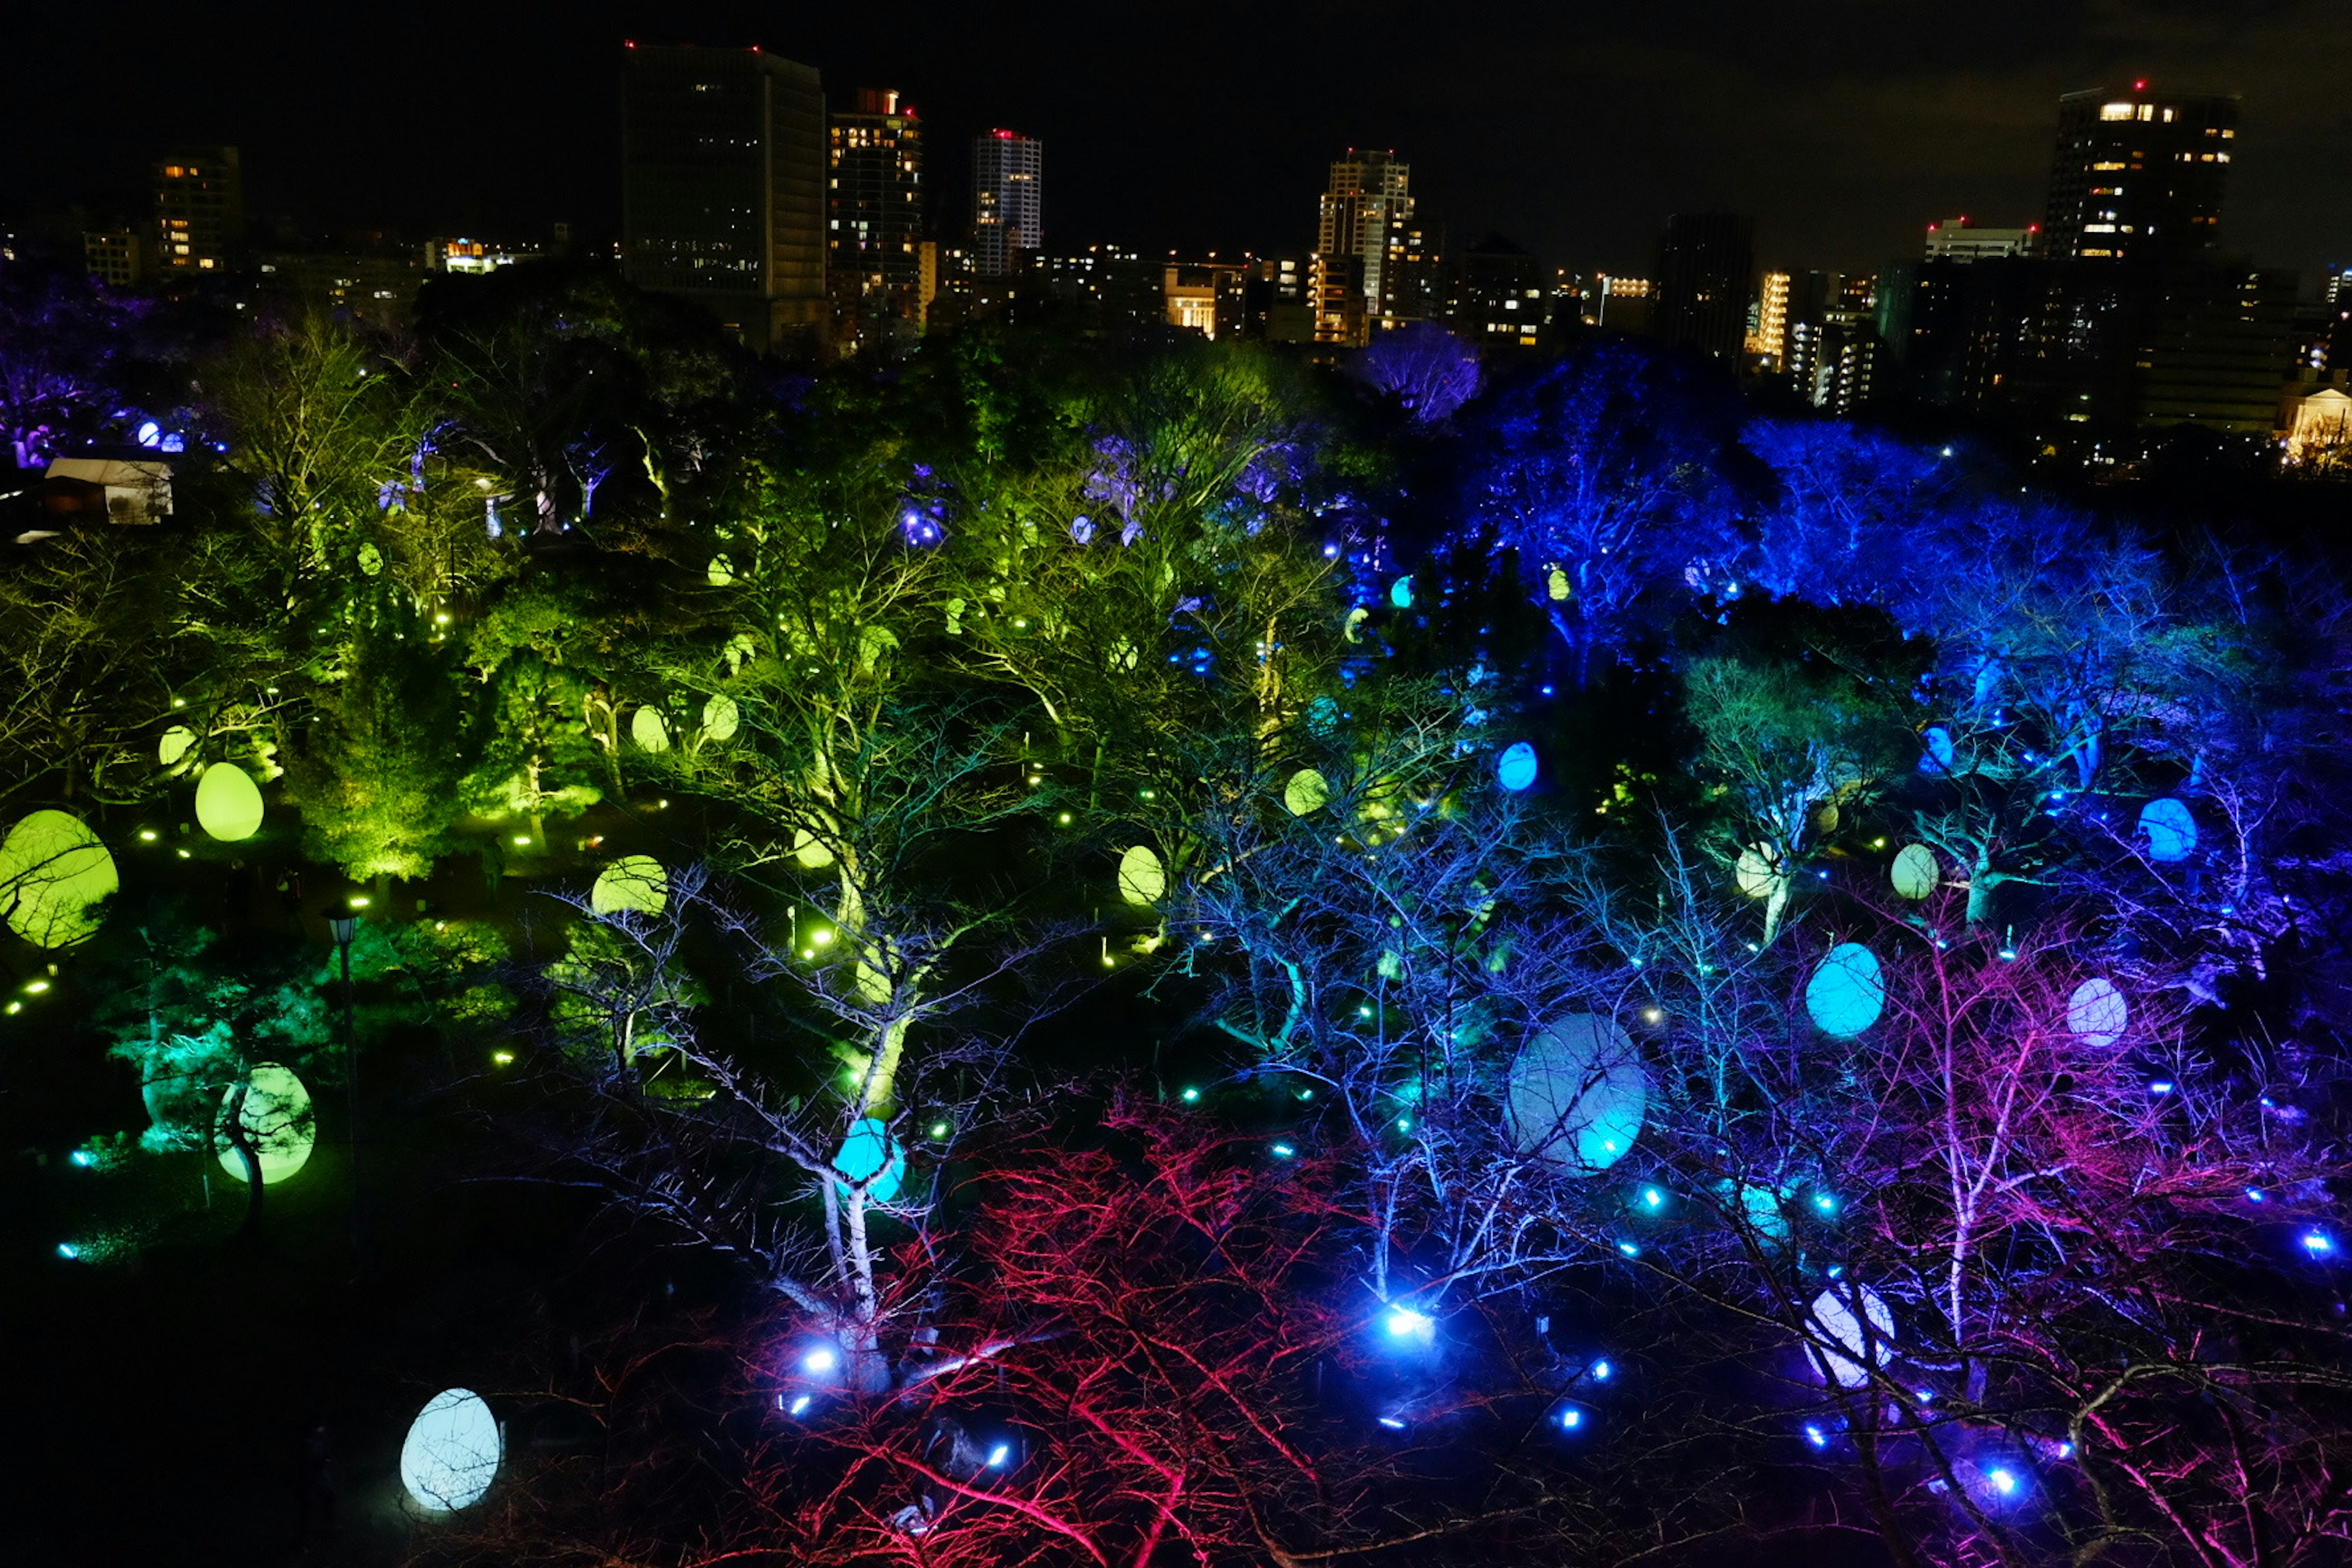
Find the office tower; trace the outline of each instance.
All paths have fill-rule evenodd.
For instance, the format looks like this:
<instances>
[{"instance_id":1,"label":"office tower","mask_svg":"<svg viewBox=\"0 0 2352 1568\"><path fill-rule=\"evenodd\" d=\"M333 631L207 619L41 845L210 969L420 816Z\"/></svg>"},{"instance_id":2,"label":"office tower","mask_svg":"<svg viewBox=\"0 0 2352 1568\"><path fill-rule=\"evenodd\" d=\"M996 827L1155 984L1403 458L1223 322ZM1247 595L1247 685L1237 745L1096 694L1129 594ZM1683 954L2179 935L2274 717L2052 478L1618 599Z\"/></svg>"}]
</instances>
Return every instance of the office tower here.
<instances>
[{"instance_id":1,"label":"office tower","mask_svg":"<svg viewBox=\"0 0 2352 1568\"><path fill-rule=\"evenodd\" d=\"M976 138L973 153L973 272L982 277L1002 277L1019 270L1036 255L1042 245L1041 142L999 128Z\"/></svg>"},{"instance_id":2,"label":"office tower","mask_svg":"<svg viewBox=\"0 0 2352 1568\"><path fill-rule=\"evenodd\" d=\"M1267 258L1254 262L1244 273L1242 334L1264 341L1284 342L1313 342L1316 319L1311 294L1312 262L1286 258Z\"/></svg>"},{"instance_id":3,"label":"office tower","mask_svg":"<svg viewBox=\"0 0 2352 1568\"><path fill-rule=\"evenodd\" d=\"M1537 258L1502 235L1491 235L1460 255L1449 312L1457 331L1482 346L1537 347L1545 323L1544 274Z\"/></svg>"},{"instance_id":4,"label":"office tower","mask_svg":"<svg viewBox=\"0 0 2352 1568\"><path fill-rule=\"evenodd\" d=\"M1661 247L1654 331L1669 343L1689 343L1706 354L1737 365L1744 344L1747 309L1754 273L1752 256L1753 219L1727 212L1673 215Z\"/></svg>"},{"instance_id":5,"label":"office tower","mask_svg":"<svg viewBox=\"0 0 2352 1568\"><path fill-rule=\"evenodd\" d=\"M1597 275L1591 324L1601 329L1636 335L1649 335L1654 325L1657 293L1655 280L1601 273Z\"/></svg>"},{"instance_id":6,"label":"office tower","mask_svg":"<svg viewBox=\"0 0 2352 1568\"><path fill-rule=\"evenodd\" d=\"M1788 275L1786 367L1793 390L1810 405L1842 416L1853 413L1874 398L1880 379L1882 351L1878 334L1877 280L1874 277L1814 270Z\"/></svg>"},{"instance_id":7,"label":"office tower","mask_svg":"<svg viewBox=\"0 0 2352 1568\"><path fill-rule=\"evenodd\" d=\"M1791 274L1784 271L1774 271L1764 274L1758 302L1756 342L1752 352L1758 356L1762 370L1776 373L1786 369L1788 357Z\"/></svg>"},{"instance_id":8,"label":"office tower","mask_svg":"<svg viewBox=\"0 0 2352 1568\"><path fill-rule=\"evenodd\" d=\"M1401 289L1411 299L1416 281L1411 275L1409 235L1412 210L1409 164L1397 161L1392 150L1352 150L1330 165L1329 183L1320 200L1314 283L1318 342L1361 344L1372 330L1397 321Z\"/></svg>"},{"instance_id":9,"label":"office tower","mask_svg":"<svg viewBox=\"0 0 2352 1568\"><path fill-rule=\"evenodd\" d=\"M85 271L94 279L111 286L127 287L143 280L148 275L148 261L153 248L147 234L136 227L83 232Z\"/></svg>"},{"instance_id":10,"label":"office tower","mask_svg":"<svg viewBox=\"0 0 2352 1568\"><path fill-rule=\"evenodd\" d=\"M167 276L195 272L227 272L239 261L245 235L239 151L234 146L182 148L154 165L155 268Z\"/></svg>"},{"instance_id":11,"label":"office tower","mask_svg":"<svg viewBox=\"0 0 2352 1568\"><path fill-rule=\"evenodd\" d=\"M2237 133L2238 100L2233 97L2156 94L2141 80L2129 92L2082 91L2063 97L2043 232L2052 256L2143 259L2183 259L2212 247L2218 236L2228 170Z\"/></svg>"},{"instance_id":12,"label":"office tower","mask_svg":"<svg viewBox=\"0 0 2352 1568\"><path fill-rule=\"evenodd\" d=\"M2022 228L1994 228L1977 226L1967 216L1928 224L1924 248L1925 259L1963 262L2032 254L2037 249L2041 230L2039 224Z\"/></svg>"},{"instance_id":13,"label":"office tower","mask_svg":"<svg viewBox=\"0 0 2352 1568\"><path fill-rule=\"evenodd\" d=\"M826 125L818 72L761 50L632 45L625 49L623 110L623 255L625 276L640 287L698 302L756 352L813 357L823 349L827 316L825 277Z\"/></svg>"},{"instance_id":14,"label":"office tower","mask_svg":"<svg viewBox=\"0 0 2352 1568\"><path fill-rule=\"evenodd\" d=\"M835 351L849 353L869 339L916 336L923 322L921 132L917 114L895 90L860 89L855 110L834 112L830 123L827 274L834 302Z\"/></svg>"}]
</instances>

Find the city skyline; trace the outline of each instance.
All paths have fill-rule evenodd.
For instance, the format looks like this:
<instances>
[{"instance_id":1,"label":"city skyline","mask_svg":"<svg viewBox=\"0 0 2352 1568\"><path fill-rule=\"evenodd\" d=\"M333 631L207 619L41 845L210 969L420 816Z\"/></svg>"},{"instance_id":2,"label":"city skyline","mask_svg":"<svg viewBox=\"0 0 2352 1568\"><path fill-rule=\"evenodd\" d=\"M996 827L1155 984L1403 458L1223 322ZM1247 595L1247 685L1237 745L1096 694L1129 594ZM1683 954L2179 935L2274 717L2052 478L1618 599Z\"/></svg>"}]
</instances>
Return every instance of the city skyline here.
<instances>
[{"instance_id":1,"label":"city skyline","mask_svg":"<svg viewBox=\"0 0 2352 1568\"><path fill-rule=\"evenodd\" d=\"M1306 24L1231 10L1139 51L1121 26L1080 24L1049 8L986 25L958 11L927 11L918 26L705 5L659 14L592 5L553 28L491 5L481 46L424 68L425 44L393 38L317 68L317 40L237 27L112 64L124 86L100 123L70 115L64 85L29 82L5 109L11 142L31 152L0 174L0 213L16 220L84 200L100 224L132 202L160 150L185 141L240 145L256 217L290 212L323 224L539 231L559 220L592 235L617 231L620 39L765 46L820 68L833 98L886 82L921 104L940 147L1000 124L1055 144L1054 246L1114 241L1152 250L1304 252L1315 240L1304 204L1344 146L1393 146L1412 167L1421 208L1459 235L1503 232L1557 265L1643 271L1668 213L1715 208L1755 213L1759 258L1795 265L1871 267L1914 251L1927 222L1962 211L1992 226L2039 221L2058 98L2145 78L2178 93L2238 93L2243 116L2222 248L2307 271L2352 251L2352 110L2328 84L2352 72L2352 16L2338 6L2289 5L2191 18L2172 7L2111 5L2034 19L1994 5L1968 30L1895 14L1870 19L1871 49L1815 28L1803 47L1737 15L1671 33L1613 13L1405 42L1402 13L1376 43L1343 42L1350 68L1291 69L1286 39ZM441 113L350 113L397 103L424 72ZM941 189L934 211L964 211L969 193Z\"/></svg>"}]
</instances>

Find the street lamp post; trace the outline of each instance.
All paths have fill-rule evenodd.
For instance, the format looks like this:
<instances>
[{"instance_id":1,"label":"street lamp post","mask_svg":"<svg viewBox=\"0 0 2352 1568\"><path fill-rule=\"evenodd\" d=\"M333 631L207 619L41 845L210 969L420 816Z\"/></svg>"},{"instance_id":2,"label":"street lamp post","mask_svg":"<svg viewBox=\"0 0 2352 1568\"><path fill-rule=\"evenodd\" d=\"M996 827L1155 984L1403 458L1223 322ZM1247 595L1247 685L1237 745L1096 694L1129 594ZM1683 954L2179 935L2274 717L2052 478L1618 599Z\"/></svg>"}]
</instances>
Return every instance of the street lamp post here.
<instances>
[{"instance_id":1,"label":"street lamp post","mask_svg":"<svg viewBox=\"0 0 2352 1568\"><path fill-rule=\"evenodd\" d=\"M338 951L341 985L341 1025L346 1079L352 1194L352 1236L356 1266L364 1272L366 1263L365 1226L361 1163L360 1073L352 1016L353 1000L350 952L359 921L356 915L347 911L328 914L328 924Z\"/></svg>"}]
</instances>

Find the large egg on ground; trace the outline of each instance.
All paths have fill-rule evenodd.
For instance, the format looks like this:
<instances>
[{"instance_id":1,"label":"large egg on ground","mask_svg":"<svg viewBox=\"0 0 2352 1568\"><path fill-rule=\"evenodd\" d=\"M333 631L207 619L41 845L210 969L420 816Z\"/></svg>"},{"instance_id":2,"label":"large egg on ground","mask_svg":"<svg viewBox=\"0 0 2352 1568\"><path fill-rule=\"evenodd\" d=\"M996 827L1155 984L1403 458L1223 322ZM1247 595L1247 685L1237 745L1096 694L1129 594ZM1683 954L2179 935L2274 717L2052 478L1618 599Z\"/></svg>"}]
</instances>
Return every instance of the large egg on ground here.
<instances>
[{"instance_id":1,"label":"large egg on ground","mask_svg":"<svg viewBox=\"0 0 2352 1568\"><path fill-rule=\"evenodd\" d=\"M1330 793L1328 782L1318 771L1311 768L1300 768L1292 774L1285 786L1284 800L1286 808L1292 815L1302 816L1321 809L1328 801Z\"/></svg>"},{"instance_id":2,"label":"large egg on ground","mask_svg":"<svg viewBox=\"0 0 2352 1568\"><path fill-rule=\"evenodd\" d=\"M634 713L631 722L631 737L640 749L648 752L665 752L670 749L671 741L667 722L661 712L651 705L640 706Z\"/></svg>"},{"instance_id":3,"label":"large egg on ground","mask_svg":"<svg viewBox=\"0 0 2352 1568\"><path fill-rule=\"evenodd\" d=\"M243 769L230 763L215 763L205 770L198 782L194 801L197 823L208 836L220 842L240 842L252 837L260 829L266 811L258 787Z\"/></svg>"},{"instance_id":4,"label":"large egg on ground","mask_svg":"<svg viewBox=\"0 0 2352 1568\"><path fill-rule=\"evenodd\" d=\"M468 1389L451 1388L434 1396L413 1421L400 1452L400 1477L407 1493L420 1507L438 1513L470 1507L486 1494L498 1474L503 1457L503 1434L485 1400Z\"/></svg>"},{"instance_id":5,"label":"large egg on ground","mask_svg":"<svg viewBox=\"0 0 2352 1568\"><path fill-rule=\"evenodd\" d=\"M2199 832L2193 816L2184 801L2170 796L2152 800L2143 807L2137 821L2137 833L2147 840L2149 858L2160 862L2175 862L2185 859L2195 850Z\"/></svg>"},{"instance_id":6,"label":"large egg on ground","mask_svg":"<svg viewBox=\"0 0 2352 1568\"><path fill-rule=\"evenodd\" d=\"M650 915L660 913L666 907L668 889L667 873L659 862L651 856L633 855L618 858L601 871L591 889L591 908L595 913L608 915L627 911Z\"/></svg>"},{"instance_id":7,"label":"large egg on ground","mask_svg":"<svg viewBox=\"0 0 2352 1568\"><path fill-rule=\"evenodd\" d=\"M1869 1382L1873 1366L1884 1366L1892 1355L1893 1313L1876 1291L1865 1286L1833 1286L1819 1294L1810 1308L1808 1354L1819 1374L1844 1388L1859 1388Z\"/></svg>"},{"instance_id":8,"label":"large egg on ground","mask_svg":"<svg viewBox=\"0 0 2352 1568\"><path fill-rule=\"evenodd\" d=\"M1117 883L1120 897L1127 903L1142 906L1155 905L1166 895L1166 878L1164 868L1154 849L1139 845L1126 849L1118 867Z\"/></svg>"},{"instance_id":9,"label":"large egg on ground","mask_svg":"<svg viewBox=\"0 0 2352 1568\"><path fill-rule=\"evenodd\" d=\"M41 809L26 816L0 843L0 902L11 929L36 946L55 950L75 944L93 935L101 924L96 907L119 889L119 875L110 853L84 823L66 812Z\"/></svg>"},{"instance_id":10,"label":"large egg on ground","mask_svg":"<svg viewBox=\"0 0 2352 1568\"><path fill-rule=\"evenodd\" d=\"M2102 976L2084 981L2073 993L2067 1007L2067 1026L2070 1033L2082 1044L2103 1050L2119 1042L2128 1023L2129 1010L2126 996L2113 983Z\"/></svg>"},{"instance_id":11,"label":"large egg on ground","mask_svg":"<svg viewBox=\"0 0 2352 1568\"><path fill-rule=\"evenodd\" d=\"M1641 1131L1646 1109L1647 1081L1638 1053L1624 1031L1608 1018L1586 1013L1565 1017L1540 1033L1521 1050L1510 1071L1507 1110L1519 1151L1557 1163L1575 1174L1591 1174L1610 1167L1630 1151Z\"/></svg>"},{"instance_id":12,"label":"large egg on ground","mask_svg":"<svg viewBox=\"0 0 2352 1568\"><path fill-rule=\"evenodd\" d=\"M1869 949L1859 943L1848 942L1832 947L1809 981L1805 994L1805 1006L1816 1027L1835 1037L1851 1037L1862 1034L1878 1020L1885 1005L1885 983L1880 964Z\"/></svg>"},{"instance_id":13,"label":"large egg on ground","mask_svg":"<svg viewBox=\"0 0 2352 1568\"><path fill-rule=\"evenodd\" d=\"M1911 844L1903 847L1895 858L1890 869L1890 879L1894 891L1902 898L1916 901L1929 897L1940 883L1940 870L1933 852L1926 845Z\"/></svg>"},{"instance_id":14,"label":"large egg on ground","mask_svg":"<svg viewBox=\"0 0 2352 1568\"><path fill-rule=\"evenodd\" d=\"M298 1076L278 1064L257 1064L247 1076L238 1121L246 1140L252 1147L264 1185L278 1184L298 1173L309 1160L317 1137L312 1099ZM225 1093L214 1135L218 1160L228 1174L240 1183L248 1179L244 1155L230 1136L228 1117L238 1094L235 1085Z\"/></svg>"}]
</instances>

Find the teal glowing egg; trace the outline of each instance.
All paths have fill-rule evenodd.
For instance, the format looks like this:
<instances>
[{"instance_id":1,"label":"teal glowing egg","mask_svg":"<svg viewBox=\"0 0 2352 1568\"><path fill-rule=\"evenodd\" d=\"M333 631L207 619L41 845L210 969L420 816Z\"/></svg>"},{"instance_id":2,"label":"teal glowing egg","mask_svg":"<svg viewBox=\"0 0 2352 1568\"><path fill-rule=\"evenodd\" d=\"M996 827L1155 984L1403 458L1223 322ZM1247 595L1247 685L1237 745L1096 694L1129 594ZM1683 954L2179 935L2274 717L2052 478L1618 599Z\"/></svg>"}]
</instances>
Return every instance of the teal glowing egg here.
<instances>
[{"instance_id":1,"label":"teal glowing egg","mask_svg":"<svg viewBox=\"0 0 2352 1568\"><path fill-rule=\"evenodd\" d=\"M1549 1160L1575 1175L1590 1175L1608 1168L1629 1152L1642 1130L1646 1109L1647 1081L1637 1050L1623 1030L1599 1015L1580 1014L1563 1018L1542 1032L1521 1050L1510 1072L1507 1100L1510 1121L1519 1151Z\"/></svg>"},{"instance_id":2,"label":"teal glowing egg","mask_svg":"<svg viewBox=\"0 0 2352 1568\"><path fill-rule=\"evenodd\" d=\"M730 740L739 731L740 716L739 705L730 696L721 693L711 696L705 703L702 715L702 731L707 740L722 742Z\"/></svg>"},{"instance_id":3,"label":"teal glowing egg","mask_svg":"<svg viewBox=\"0 0 2352 1568\"><path fill-rule=\"evenodd\" d=\"M1294 816L1303 816L1321 809L1329 800L1330 791L1328 782L1318 770L1301 767L1291 775L1285 787L1284 799L1286 809Z\"/></svg>"},{"instance_id":4,"label":"teal glowing egg","mask_svg":"<svg viewBox=\"0 0 2352 1568\"><path fill-rule=\"evenodd\" d=\"M904 1154L883 1121L869 1117L861 1119L852 1127L833 1163L835 1170L850 1183L866 1183L866 1194L871 1202L891 1203L901 1192L905 1164Z\"/></svg>"},{"instance_id":5,"label":"teal glowing egg","mask_svg":"<svg viewBox=\"0 0 2352 1568\"><path fill-rule=\"evenodd\" d=\"M1897 853L1890 868L1890 880L1894 890L1899 897L1915 901L1928 898L1939 885L1940 870L1933 852L1926 845L1914 844L1906 846Z\"/></svg>"},{"instance_id":6,"label":"teal glowing egg","mask_svg":"<svg viewBox=\"0 0 2352 1568\"><path fill-rule=\"evenodd\" d=\"M488 1491L503 1461L503 1434L487 1402L468 1389L452 1388L435 1395L414 1420L402 1447L399 1468L402 1483L409 1497L426 1511L444 1512L465 1509L478 1501Z\"/></svg>"},{"instance_id":7,"label":"teal glowing egg","mask_svg":"<svg viewBox=\"0 0 2352 1568\"><path fill-rule=\"evenodd\" d=\"M2176 862L2188 858L2198 844L2198 827L2187 804L2175 797L2161 797L2147 803L2138 816L2138 834L2147 841L2149 858L2160 862Z\"/></svg>"},{"instance_id":8,"label":"teal glowing egg","mask_svg":"<svg viewBox=\"0 0 2352 1568\"><path fill-rule=\"evenodd\" d=\"M312 1100L302 1081L289 1069L275 1063L257 1064L247 1075L238 1122L253 1149L264 1185L273 1185L295 1175L307 1163L315 1142L316 1124ZM248 1179L243 1153L229 1134L229 1110L238 1092L234 1086L225 1093L215 1130L215 1145L218 1161L231 1177L241 1183Z\"/></svg>"},{"instance_id":9,"label":"teal glowing egg","mask_svg":"<svg viewBox=\"0 0 2352 1568\"><path fill-rule=\"evenodd\" d=\"M1807 1326L1808 1353L1817 1373L1844 1388L1864 1387L1870 1380L1873 1366L1884 1366L1891 1357L1895 1322L1891 1310L1878 1293L1867 1286L1840 1284L1822 1291L1811 1303Z\"/></svg>"},{"instance_id":10,"label":"teal glowing egg","mask_svg":"<svg viewBox=\"0 0 2352 1568\"><path fill-rule=\"evenodd\" d=\"M0 901L11 930L34 945L51 950L75 945L95 933L101 923L98 907L120 888L118 872L110 853L85 824L67 812L42 809L26 816L0 843Z\"/></svg>"},{"instance_id":11,"label":"teal glowing egg","mask_svg":"<svg viewBox=\"0 0 2352 1568\"><path fill-rule=\"evenodd\" d=\"M1774 1241L1785 1240L1790 1232L1790 1224L1780 1194L1768 1186L1753 1184L1741 1184L1739 1193L1742 1213L1748 1226L1759 1235Z\"/></svg>"},{"instance_id":12,"label":"teal glowing egg","mask_svg":"<svg viewBox=\"0 0 2352 1568\"><path fill-rule=\"evenodd\" d=\"M1927 727L1921 736L1925 751L1919 764L1919 770L1924 773L1952 772L1956 762L1956 746L1950 731L1942 724Z\"/></svg>"},{"instance_id":13,"label":"teal glowing egg","mask_svg":"<svg viewBox=\"0 0 2352 1568\"><path fill-rule=\"evenodd\" d=\"M173 725L164 731L159 742L158 754L160 763L166 767L177 764L197 742L197 737L192 730L184 725Z\"/></svg>"},{"instance_id":14,"label":"teal glowing egg","mask_svg":"<svg viewBox=\"0 0 2352 1568\"><path fill-rule=\"evenodd\" d=\"M651 915L659 914L667 906L668 882L666 869L652 856L634 855L619 858L601 870L590 892L591 910L604 915L629 912Z\"/></svg>"},{"instance_id":15,"label":"teal glowing egg","mask_svg":"<svg viewBox=\"0 0 2352 1568\"><path fill-rule=\"evenodd\" d=\"M1153 848L1138 845L1126 849L1118 867L1117 883L1120 897L1127 903L1141 906L1156 905L1165 895L1167 883L1164 867Z\"/></svg>"},{"instance_id":16,"label":"teal glowing egg","mask_svg":"<svg viewBox=\"0 0 2352 1568\"><path fill-rule=\"evenodd\" d=\"M1497 764L1498 781L1505 790L1515 793L1526 790L1536 782L1540 769L1538 755L1532 743L1519 741L1506 748Z\"/></svg>"},{"instance_id":17,"label":"teal glowing egg","mask_svg":"<svg viewBox=\"0 0 2352 1568\"><path fill-rule=\"evenodd\" d=\"M1392 605L1399 608L1411 608L1414 601L1413 578L1409 574L1398 578L1391 585L1389 597Z\"/></svg>"},{"instance_id":18,"label":"teal glowing egg","mask_svg":"<svg viewBox=\"0 0 2352 1568\"><path fill-rule=\"evenodd\" d=\"M645 752L656 753L668 752L671 742L668 727L663 714L656 709L648 705L637 709L631 720L631 735L636 745Z\"/></svg>"},{"instance_id":19,"label":"teal glowing egg","mask_svg":"<svg viewBox=\"0 0 2352 1568\"><path fill-rule=\"evenodd\" d=\"M2067 1030L2081 1043L2098 1049L2111 1047L2122 1038L2129 1020L2129 1006L2125 995L2110 980L2096 976L2079 984L2070 997L2067 1011Z\"/></svg>"},{"instance_id":20,"label":"teal glowing egg","mask_svg":"<svg viewBox=\"0 0 2352 1568\"><path fill-rule=\"evenodd\" d=\"M258 787L244 770L230 763L215 763L205 770L199 780L195 796L195 813L198 824L210 837L222 842L240 842L252 837L260 829L266 811Z\"/></svg>"},{"instance_id":21,"label":"teal glowing egg","mask_svg":"<svg viewBox=\"0 0 2352 1568\"><path fill-rule=\"evenodd\" d=\"M1886 999L1881 964L1870 950L1859 943L1844 942L1832 948L1809 981L1805 994L1805 1006L1815 1026L1824 1033L1842 1039L1861 1035L1879 1019Z\"/></svg>"}]
</instances>

